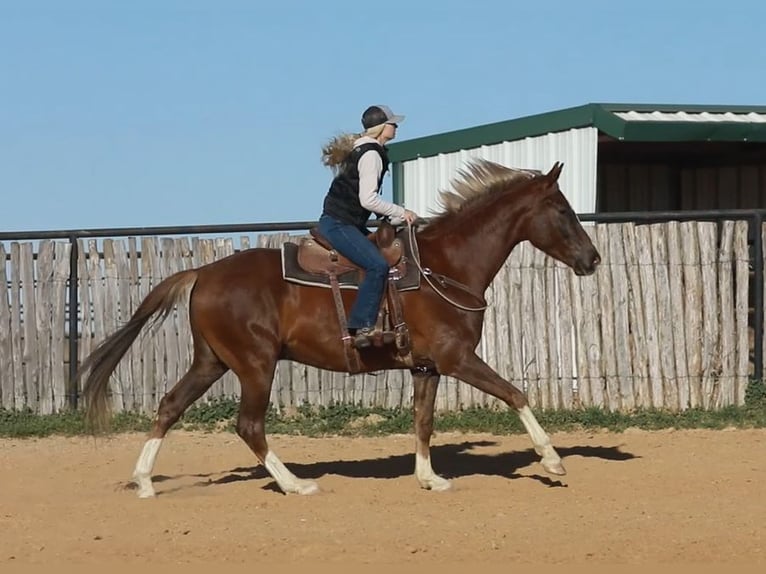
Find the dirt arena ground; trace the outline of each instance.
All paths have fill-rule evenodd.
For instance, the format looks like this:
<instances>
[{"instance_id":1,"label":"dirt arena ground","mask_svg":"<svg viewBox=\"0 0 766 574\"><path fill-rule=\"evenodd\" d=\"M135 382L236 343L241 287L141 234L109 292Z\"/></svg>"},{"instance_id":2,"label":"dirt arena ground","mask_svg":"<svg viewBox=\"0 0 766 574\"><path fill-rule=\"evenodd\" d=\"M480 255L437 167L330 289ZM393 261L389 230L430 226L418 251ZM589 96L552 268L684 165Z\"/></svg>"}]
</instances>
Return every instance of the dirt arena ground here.
<instances>
[{"instance_id":1,"label":"dirt arena ground","mask_svg":"<svg viewBox=\"0 0 766 574\"><path fill-rule=\"evenodd\" d=\"M525 435L441 434L434 437L434 469L453 480L453 490L440 494L420 490L413 476L413 437L311 439L271 435L271 446L298 476L317 479L323 492L309 497L283 496L236 435L174 432L164 444L155 469L156 499L138 500L128 481L144 435L128 434L107 439L63 438L0 440L0 565L37 563L126 564L238 563L319 564L352 562L424 564L497 563L599 564L766 563L766 430L644 432L630 429L624 433L584 432L551 435L569 472L561 481L545 476Z\"/></svg>"}]
</instances>

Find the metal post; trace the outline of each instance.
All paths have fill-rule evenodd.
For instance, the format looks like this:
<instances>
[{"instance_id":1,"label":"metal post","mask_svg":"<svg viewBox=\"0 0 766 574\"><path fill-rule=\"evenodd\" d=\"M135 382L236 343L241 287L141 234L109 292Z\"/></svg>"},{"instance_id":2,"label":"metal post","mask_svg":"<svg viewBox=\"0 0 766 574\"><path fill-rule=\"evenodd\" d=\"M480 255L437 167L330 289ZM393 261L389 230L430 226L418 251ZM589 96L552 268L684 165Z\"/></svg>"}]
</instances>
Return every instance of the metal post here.
<instances>
[{"instance_id":1,"label":"metal post","mask_svg":"<svg viewBox=\"0 0 766 574\"><path fill-rule=\"evenodd\" d=\"M754 262L753 266L754 272L754 292L753 296L754 304L754 315L753 319L754 335L754 379L759 380L763 380L763 361L764 311L764 277L763 254L764 254L762 238L763 215L761 212L756 212L753 217L753 222Z\"/></svg>"},{"instance_id":2,"label":"metal post","mask_svg":"<svg viewBox=\"0 0 766 574\"><path fill-rule=\"evenodd\" d=\"M78 252L77 237L73 235L69 237L71 246L70 257L69 287L68 292L69 314L69 373L67 394L70 409L76 410L78 405L78 391L75 379L78 368L78 312L79 308L78 285Z\"/></svg>"}]
</instances>

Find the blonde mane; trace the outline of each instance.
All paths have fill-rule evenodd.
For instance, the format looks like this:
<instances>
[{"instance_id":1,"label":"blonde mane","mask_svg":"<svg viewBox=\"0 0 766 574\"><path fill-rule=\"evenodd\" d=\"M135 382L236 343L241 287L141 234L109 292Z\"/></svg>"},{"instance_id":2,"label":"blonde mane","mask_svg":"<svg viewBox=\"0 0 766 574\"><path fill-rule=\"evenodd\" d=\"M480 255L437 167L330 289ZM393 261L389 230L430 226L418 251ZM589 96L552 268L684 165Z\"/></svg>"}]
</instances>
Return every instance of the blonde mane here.
<instances>
[{"instance_id":1,"label":"blonde mane","mask_svg":"<svg viewBox=\"0 0 766 574\"><path fill-rule=\"evenodd\" d=\"M506 188L512 184L531 179L543 173L535 170L510 168L485 159L474 159L468 164L467 169L458 169L458 177L452 180L450 189L440 191L438 200L442 210L436 215L444 215L457 212L478 199L487 195Z\"/></svg>"}]
</instances>

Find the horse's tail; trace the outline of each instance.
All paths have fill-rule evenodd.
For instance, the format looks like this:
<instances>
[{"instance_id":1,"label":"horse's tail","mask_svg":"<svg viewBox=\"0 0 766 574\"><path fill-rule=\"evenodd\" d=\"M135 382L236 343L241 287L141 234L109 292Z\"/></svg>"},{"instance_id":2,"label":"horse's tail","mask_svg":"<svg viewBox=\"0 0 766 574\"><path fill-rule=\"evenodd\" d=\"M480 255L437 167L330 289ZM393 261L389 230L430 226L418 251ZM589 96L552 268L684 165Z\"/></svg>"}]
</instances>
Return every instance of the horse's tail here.
<instances>
[{"instance_id":1,"label":"horse's tail","mask_svg":"<svg viewBox=\"0 0 766 574\"><path fill-rule=\"evenodd\" d=\"M172 310L177 301L184 295L187 287L193 286L197 278L197 270L187 270L175 274L162 281L147 295L128 322L112 334L93 350L81 366L76 377L78 381L85 372L90 371L83 386L83 398L86 404L85 421L91 431L102 431L108 429L111 412L111 402L108 398L108 384L110 376L145 324L154 316L152 323L162 322Z\"/></svg>"}]
</instances>

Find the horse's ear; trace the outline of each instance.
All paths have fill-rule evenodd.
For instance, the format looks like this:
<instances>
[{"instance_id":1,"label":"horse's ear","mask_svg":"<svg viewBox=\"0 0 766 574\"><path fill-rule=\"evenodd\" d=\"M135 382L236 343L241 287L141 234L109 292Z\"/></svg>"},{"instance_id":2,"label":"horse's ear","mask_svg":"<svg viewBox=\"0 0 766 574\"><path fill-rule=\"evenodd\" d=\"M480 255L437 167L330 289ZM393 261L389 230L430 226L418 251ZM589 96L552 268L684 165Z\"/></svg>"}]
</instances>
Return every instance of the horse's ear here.
<instances>
[{"instance_id":1,"label":"horse's ear","mask_svg":"<svg viewBox=\"0 0 766 574\"><path fill-rule=\"evenodd\" d=\"M557 181L561 173L564 164L560 162L556 162L549 172L546 174L546 178L552 183Z\"/></svg>"}]
</instances>

